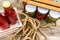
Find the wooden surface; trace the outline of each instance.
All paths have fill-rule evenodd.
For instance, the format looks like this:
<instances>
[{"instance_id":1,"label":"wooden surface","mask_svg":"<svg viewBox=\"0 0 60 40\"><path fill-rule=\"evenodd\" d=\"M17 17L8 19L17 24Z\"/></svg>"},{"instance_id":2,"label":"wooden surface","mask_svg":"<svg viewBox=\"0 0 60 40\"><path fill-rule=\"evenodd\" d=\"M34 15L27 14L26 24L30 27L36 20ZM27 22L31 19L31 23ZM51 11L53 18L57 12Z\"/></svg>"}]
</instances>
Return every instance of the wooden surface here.
<instances>
[{"instance_id":1,"label":"wooden surface","mask_svg":"<svg viewBox=\"0 0 60 40\"><path fill-rule=\"evenodd\" d=\"M48 37L48 40L60 40L60 26L58 27L53 29L49 28L41 28L41 31L45 33ZM9 35L8 35L4 37L1 37L0 40L12 40L12 36L13 34ZM41 21L41 24L46 24L46 22L45 21ZM45 40L44 37L43 38L41 34L41 40ZM17 11L21 13L22 13L22 10Z\"/></svg>"},{"instance_id":2,"label":"wooden surface","mask_svg":"<svg viewBox=\"0 0 60 40\"><path fill-rule=\"evenodd\" d=\"M50 1L47 1L45 0L43 1L43 0L35 0L35 1L31 1L31 0L23 0L25 3L27 3L27 4L32 4L32 5L39 6L39 7L47 8L47 9L54 10L54 11L57 11L60 12L60 3L53 2L51 3ZM40 1L40 2L37 2L37 1ZM47 3L49 3L47 4ZM45 2L46 1L46 2ZM51 4L51 5L50 5ZM57 6L58 6L58 7Z\"/></svg>"},{"instance_id":3,"label":"wooden surface","mask_svg":"<svg viewBox=\"0 0 60 40\"><path fill-rule=\"evenodd\" d=\"M50 36L49 35L48 40L60 40L60 37L58 36ZM12 35L8 35L8 36L0 38L0 40L12 40ZM41 35L41 40L46 40L42 37Z\"/></svg>"},{"instance_id":4,"label":"wooden surface","mask_svg":"<svg viewBox=\"0 0 60 40\"><path fill-rule=\"evenodd\" d=\"M33 1L42 2L43 3L52 5L60 7L60 3L58 2L53 1L49 0L43 0L45 1L41 0L35 0Z\"/></svg>"}]
</instances>

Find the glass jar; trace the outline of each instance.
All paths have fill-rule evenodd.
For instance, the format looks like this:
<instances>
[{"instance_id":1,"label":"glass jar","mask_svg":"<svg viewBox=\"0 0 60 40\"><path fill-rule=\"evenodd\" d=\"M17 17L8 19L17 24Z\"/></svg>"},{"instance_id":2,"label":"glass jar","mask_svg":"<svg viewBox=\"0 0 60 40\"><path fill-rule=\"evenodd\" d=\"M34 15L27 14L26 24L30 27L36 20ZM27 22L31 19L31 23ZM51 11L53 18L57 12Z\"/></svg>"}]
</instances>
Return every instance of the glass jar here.
<instances>
[{"instance_id":1,"label":"glass jar","mask_svg":"<svg viewBox=\"0 0 60 40\"><path fill-rule=\"evenodd\" d=\"M25 9L25 13L30 16L33 17L35 16L36 8L37 7L29 4L26 4Z\"/></svg>"},{"instance_id":2,"label":"glass jar","mask_svg":"<svg viewBox=\"0 0 60 40\"><path fill-rule=\"evenodd\" d=\"M12 4L8 1L4 1L2 4L3 7L5 12L5 14L4 12L5 16L10 24L15 24L17 20L16 12L14 8L13 10Z\"/></svg>"},{"instance_id":3,"label":"glass jar","mask_svg":"<svg viewBox=\"0 0 60 40\"><path fill-rule=\"evenodd\" d=\"M7 19L3 16L2 16L0 12L0 26L1 30L8 29L9 27L9 25Z\"/></svg>"},{"instance_id":4,"label":"glass jar","mask_svg":"<svg viewBox=\"0 0 60 40\"><path fill-rule=\"evenodd\" d=\"M38 7L37 9L36 18L40 20L43 20L46 16L49 10L44 8Z\"/></svg>"},{"instance_id":5,"label":"glass jar","mask_svg":"<svg viewBox=\"0 0 60 40\"><path fill-rule=\"evenodd\" d=\"M55 11L50 10L50 11L46 18L46 22L51 23L52 22L56 22L56 20L60 17L60 13Z\"/></svg>"}]
</instances>

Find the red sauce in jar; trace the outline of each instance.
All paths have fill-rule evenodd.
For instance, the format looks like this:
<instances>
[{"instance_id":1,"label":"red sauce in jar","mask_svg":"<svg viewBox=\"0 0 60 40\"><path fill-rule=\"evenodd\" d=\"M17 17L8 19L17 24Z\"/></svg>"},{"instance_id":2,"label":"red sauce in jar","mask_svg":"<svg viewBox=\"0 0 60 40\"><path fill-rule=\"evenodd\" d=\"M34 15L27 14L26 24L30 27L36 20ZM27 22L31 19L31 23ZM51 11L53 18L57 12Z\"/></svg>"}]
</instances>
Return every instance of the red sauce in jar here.
<instances>
[{"instance_id":1,"label":"red sauce in jar","mask_svg":"<svg viewBox=\"0 0 60 40\"><path fill-rule=\"evenodd\" d=\"M0 14L0 27L2 30L10 28L9 27L9 26L8 22L6 18Z\"/></svg>"},{"instance_id":2,"label":"red sauce in jar","mask_svg":"<svg viewBox=\"0 0 60 40\"><path fill-rule=\"evenodd\" d=\"M37 9L36 18L40 20L43 20L47 14L49 10L47 9L42 8L38 7Z\"/></svg>"},{"instance_id":3,"label":"red sauce in jar","mask_svg":"<svg viewBox=\"0 0 60 40\"><path fill-rule=\"evenodd\" d=\"M15 8L14 10L10 2L9 1L5 1L3 4L4 9L6 18L9 20L9 23L14 24L16 23L17 19Z\"/></svg>"},{"instance_id":4,"label":"red sauce in jar","mask_svg":"<svg viewBox=\"0 0 60 40\"><path fill-rule=\"evenodd\" d=\"M36 16L37 19L42 20L44 19L47 14L43 15L39 13L37 13Z\"/></svg>"}]
</instances>

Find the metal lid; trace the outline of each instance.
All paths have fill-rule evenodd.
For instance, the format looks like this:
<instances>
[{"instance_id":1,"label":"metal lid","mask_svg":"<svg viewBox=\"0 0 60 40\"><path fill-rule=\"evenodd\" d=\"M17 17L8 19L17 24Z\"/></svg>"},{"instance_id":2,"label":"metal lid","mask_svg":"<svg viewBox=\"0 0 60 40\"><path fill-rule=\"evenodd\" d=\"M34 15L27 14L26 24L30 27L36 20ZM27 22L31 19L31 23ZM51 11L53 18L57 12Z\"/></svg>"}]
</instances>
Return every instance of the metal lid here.
<instances>
[{"instance_id":1,"label":"metal lid","mask_svg":"<svg viewBox=\"0 0 60 40\"><path fill-rule=\"evenodd\" d=\"M3 7L6 8L10 7L11 3L8 1L4 1L2 4Z\"/></svg>"},{"instance_id":2,"label":"metal lid","mask_svg":"<svg viewBox=\"0 0 60 40\"><path fill-rule=\"evenodd\" d=\"M28 12L32 12L36 11L36 6L35 6L28 4L25 6L25 8Z\"/></svg>"},{"instance_id":3,"label":"metal lid","mask_svg":"<svg viewBox=\"0 0 60 40\"><path fill-rule=\"evenodd\" d=\"M60 17L60 13L52 10L51 9L49 13L51 17L55 18L59 18Z\"/></svg>"},{"instance_id":4,"label":"metal lid","mask_svg":"<svg viewBox=\"0 0 60 40\"><path fill-rule=\"evenodd\" d=\"M38 11L43 14L49 13L48 12L49 10L44 8L38 7Z\"/></svg>"}]
</instances>

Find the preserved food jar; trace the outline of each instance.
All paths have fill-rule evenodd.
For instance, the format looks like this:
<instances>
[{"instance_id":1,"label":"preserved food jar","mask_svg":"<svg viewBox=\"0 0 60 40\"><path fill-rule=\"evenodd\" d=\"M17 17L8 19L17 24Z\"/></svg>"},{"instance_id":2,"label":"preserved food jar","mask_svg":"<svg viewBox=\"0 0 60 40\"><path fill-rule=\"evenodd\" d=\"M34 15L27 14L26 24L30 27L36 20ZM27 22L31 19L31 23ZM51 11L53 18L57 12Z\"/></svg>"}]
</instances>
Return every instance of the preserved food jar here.
<instances>
[{"instance_id":1,"label":"preserved food jar","mask_svg":"<svg viewBox=\"0 0 60 40\"><path fill-rule=\"evenodd\" d=\"M15 9L13 9L11 2L8 1L4 1L2 4L2 5L4 9L5 13L4 13L6 18L7 18L10 24L15 24L17 20L16 12Z\"/></svg>"},{"instance_id":2,"label":"preserved food jar","mask_svg":"<svg viewBox=\"0 0 60 40\"><path fill-rule=\"evenodd\" d=\"M37 7L29 4L26 4L25 7L25 13L30 16L33 17L35 16L36 8Z\"/></svg>"},{"instance_id":3,"label":"preserved food jar","mask_svg":"<svg viewBox=\"0 0 60 40\"><path fill-rule=\"evenodd\" d=\"M9 25L7 19L3 16L2 16L0 12L0 29L2 30L10 28L9 27Z\"/></svg>"},{"instance_id":4,"label":"preserved food jar","mask_svg":"<svg viewBox=\"0 0 60 40\"><path fill-rule=\"evenodd\" d=\"M43 20L46 16L49 10L44 8L38 7L37 9L36 18L40 20Z\"/></svg>"},{"instance_id":5,"label":"preserved food jar","mask_svg":"<svg viewBox=\"0 0 60 40\"><path fill-rule=\"evenodd\" d=\"M60 13L52 10L50 10L50 11L46 18L46 22L51 23L52 22L56 22L56 20L60 17Z\"/></svg>"}]
</instances>

